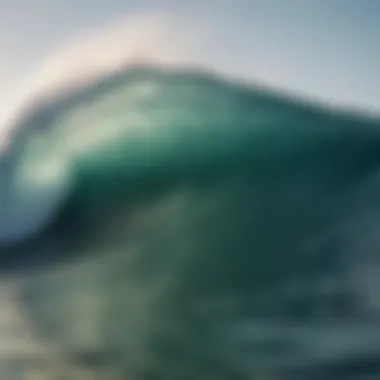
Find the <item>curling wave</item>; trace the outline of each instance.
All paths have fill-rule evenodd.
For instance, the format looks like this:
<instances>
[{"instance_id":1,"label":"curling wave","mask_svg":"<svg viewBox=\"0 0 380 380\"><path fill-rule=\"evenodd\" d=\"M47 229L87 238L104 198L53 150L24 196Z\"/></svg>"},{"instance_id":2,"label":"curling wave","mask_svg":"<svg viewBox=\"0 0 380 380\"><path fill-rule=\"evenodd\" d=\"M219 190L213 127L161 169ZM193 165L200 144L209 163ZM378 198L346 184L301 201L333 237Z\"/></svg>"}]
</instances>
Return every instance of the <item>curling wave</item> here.
<instances>
[{"instance_id":1,"label":"curling wave","mask_svg":"<svg viewBox=\"0 0 380 380\"><path fill-rule=\"evenodd\" d=\"M24 279L20 300L45 339L60 341L70 353L87 349L88 336L71 333L92 320L99 349L115 354L113 361L140 380L153 374L162 378L206 378L213 375L236 379L261 370L281 376L287 371L303 371L321 369L321 375L343 373L353 356L358 359L359 373L362 358L378 358L379 336L351 328L372 322L374 331L379 332L380 301L377 294L380 263L378 253L380 132L379 121L296 99L261 88L237 83L193 66L177 68L158 65L135 64L98 75L80 86L41 98L17 118L8 150L0 157L0 245L3 272L33 268L38 273ZM101 305L97 313L69 302L83 292L82 300L96 298ZM352 344L351 349L333 343L343 337ZM355 346L358 335L362 340Z\"/></svg>"}]
</instances>

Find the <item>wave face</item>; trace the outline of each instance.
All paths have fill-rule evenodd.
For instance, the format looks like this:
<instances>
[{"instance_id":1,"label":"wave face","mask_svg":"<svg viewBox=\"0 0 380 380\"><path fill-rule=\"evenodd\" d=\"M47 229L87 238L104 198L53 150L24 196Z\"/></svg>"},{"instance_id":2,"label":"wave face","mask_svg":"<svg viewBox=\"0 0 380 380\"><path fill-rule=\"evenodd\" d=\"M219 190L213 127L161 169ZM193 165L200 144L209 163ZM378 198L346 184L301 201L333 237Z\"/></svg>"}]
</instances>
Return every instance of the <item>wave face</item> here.
<instances>
[{"instance_id":1,"label":"wave face","mask_svg":"<svg viewBox=\"0 0 380 380\"><path fill-rule=\"evenodd\" d=\"M248 379L269 376L278 379L364 379L365 375L379 376L378 360L380 356L379 238L380 142L379 121L299 101L259 88L251 88L196 69L178 69L138 65L122 70L51 101L41 102L19 118L16 131L0 162L1 193L0 240L2 274L18 284L17 300L32 323L36 338L50 345L66 360L92 368L97 363L97 371L116 368L121 378L152 379Z\"/></svg>"}]
</instances>

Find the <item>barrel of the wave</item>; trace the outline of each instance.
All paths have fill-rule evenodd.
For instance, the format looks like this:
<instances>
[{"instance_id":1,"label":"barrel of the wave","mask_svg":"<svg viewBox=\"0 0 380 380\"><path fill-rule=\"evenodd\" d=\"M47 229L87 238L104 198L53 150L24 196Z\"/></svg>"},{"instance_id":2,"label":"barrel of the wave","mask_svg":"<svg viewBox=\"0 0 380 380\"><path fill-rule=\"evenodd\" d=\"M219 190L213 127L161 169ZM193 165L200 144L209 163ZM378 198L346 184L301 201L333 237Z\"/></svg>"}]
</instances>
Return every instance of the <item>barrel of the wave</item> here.
<instances>
[{"instance_id":1,"label":"barrel of the wave","mask_svg":"<svg viewBox=\"0 0 380 380\"><path fill-rule=\"evenodd\" d=\"M376 182L372 180L379 152L379 140L372 121L329 111L192 71L173 71L147 67L130 69L65 97L51 109L42 106L30 125L20 144L12 173L26 186L18 188L22 196L30 187L28 205L35 204L33 196L50 202L41 214L35 207L22 208L29 232L6 248L14 257L12 268L20 282L18 300L40 339L52 345L64 363L86 367L106 375L113 368L122 379L247 379L271 376L283 380L288 375L309 379L314 367L345 359L346 351L340 349L341 356L327 353L318 339L305 339L311 325L321 323L330 326L346 317L359 314L350 265L345 256L350 239L359 235L356 229L347 229L356 219L372 215ZM28 210L40 216L37 225ZM326 293L324 283L330 284Z\"/></svg>"}]
</instances>

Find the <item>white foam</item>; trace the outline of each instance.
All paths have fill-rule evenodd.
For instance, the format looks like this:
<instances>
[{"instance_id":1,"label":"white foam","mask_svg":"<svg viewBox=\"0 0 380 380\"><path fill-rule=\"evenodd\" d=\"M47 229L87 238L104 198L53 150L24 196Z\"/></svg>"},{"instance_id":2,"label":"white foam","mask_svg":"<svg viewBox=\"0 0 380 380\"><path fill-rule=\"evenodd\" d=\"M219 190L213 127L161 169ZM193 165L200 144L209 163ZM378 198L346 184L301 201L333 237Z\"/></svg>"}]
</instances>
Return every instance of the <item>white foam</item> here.
<instances>
[{"instance_id":1,"label":"white foam","mask_svg":"<svg viewBox=\"0 0 380 380\"><path fill-rule=\"evenodd\" d=\"M202 39L196 37L196 33L187 33L186 29L180 26L180 21L175 18L173 14L165 12L158 13L134 14L125 16L113 23L88 31L81 36L59 48L42 61L40 68L25 85L23 91L0 123L0 154L8 149L12 133L17 128L18 120L37 104L52 100L69 91L79 89L97 81L103 77L117 72L131 65L142 64L155 64L169 66L192 65L198 58Z\"/></svg>"},{"instance_id":2,"label":"white foam","mask_svg":"<svg viewBox=\"0 0 380 380\"><path fill-rule=\"evenodd\" d=\"M86 85L90 82L95 81L100 77L110 74L128 65L142 62L156 63L168 65L174 65L189 64L195 57L195 46L199 46L199 41L191 41L192 37L176 23L175 18L169 13L160 13L129 15L114 23L89 32L74 41L68 43L66 47L61 48L43 63L40 70L28 86L28 96L51 96L56 92L65 89Z\"/></svg>"}]
</instances>

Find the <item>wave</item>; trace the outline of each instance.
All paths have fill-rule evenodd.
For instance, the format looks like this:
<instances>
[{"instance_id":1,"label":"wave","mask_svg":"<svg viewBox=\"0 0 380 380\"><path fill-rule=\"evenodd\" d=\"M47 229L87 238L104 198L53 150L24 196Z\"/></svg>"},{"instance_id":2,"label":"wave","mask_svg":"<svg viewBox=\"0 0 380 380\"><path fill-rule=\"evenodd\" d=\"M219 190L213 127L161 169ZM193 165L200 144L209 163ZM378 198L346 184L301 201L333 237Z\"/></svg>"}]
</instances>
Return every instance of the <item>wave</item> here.
<instances>
[{"instance_id":1,"label":"wave","mask_svg":"<svg viewBox=\"0 0 380 380\"><path fill-rule=\"evenodd\" d=\"M21 131L13 138L11 151L3 157L4 179L3 192L19 198L20 208L28 210L28 203L37 210L30 212L34 221L47 217L38 217L38 209L51 210L79 186L80 178L90 177L104 186L118 177L127 179L136 186L144 179L169 176L186 178L193 170L204 171L231 166L247 165L272 166L275 171L313 159L319 154L322 166L331 164L333 158L327 155L337 155L335 149L359 166L363 160L370 162L377 151L377 126L375 121L343 114L305 103L301 104L295 100L260 89L251 89L240 84L230 83L199 69L170 69L147 65L131 67L103 78L81 90L76 89L58 101L42 103L26 114L16 128ZM3 225L0 231L0 238L8 234L7 228L13 228L3 214ZM22 218L26 224L30 218L24 213ZM363 154L356 161L352 153ZM15 202L3 202L10 205Z\"/></svg>"},{"instance_id":2,"label":"wave","mask_svg":"<svg viewBox=\"0 0 380 380\"><path fill-rule=\"evenodd\" d=\"M276 356L299 350L305 340L292 333L283 346L278 340L268 348L253 349L233 332L247 321L262 320L297 324L310 333L311 324L378 321L380 308L375 283L362 279L378 278L377 240L380 144L379 120L304 101L260 87L236 82L191 65L130 64L125 66L119 62L112 70L106 65L83 84L45 92L14 119L13 136L0 162L1 209L0 230L2 272L24 272L22 303L46 339L64 340L68 351L85 350L89 334L101 341L100 348L117 354L115 360L138 378L146 378L140 371L149 369L173 378L185 378L183 371L196 372L195 378L223 373L231 378L254 370L251 366L268 356L273 370ZM103 306L95 313L75 303L76 296L83 300L96 298ZM96 329L89 333L77 334L86 321L93 321ZM347 358L342 349L341 357L334 352L330 359L346 362ZM308 347L318 353L319 340L312 338ZM363 346L348 351L361 356ZM38 272L26 275L28 267Z\"/></svg>"}]
</instances>

